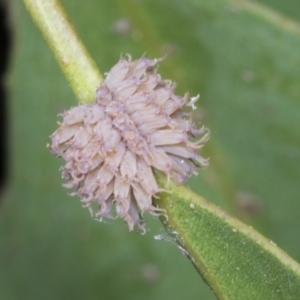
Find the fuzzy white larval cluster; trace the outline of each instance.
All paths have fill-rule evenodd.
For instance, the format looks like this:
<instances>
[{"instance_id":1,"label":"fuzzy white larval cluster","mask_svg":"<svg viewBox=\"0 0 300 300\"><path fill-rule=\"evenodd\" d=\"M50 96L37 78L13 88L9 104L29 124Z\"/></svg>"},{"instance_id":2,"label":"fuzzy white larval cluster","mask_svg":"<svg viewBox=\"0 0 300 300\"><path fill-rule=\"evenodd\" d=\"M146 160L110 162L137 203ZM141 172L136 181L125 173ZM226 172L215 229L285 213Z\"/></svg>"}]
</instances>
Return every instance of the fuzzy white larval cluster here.
<instances>
[{"instance_id":1,"label":"fuzzy white larval cluster","mask_svg":"<svg viewBox=\"0 0 300 300\"><path fill-rule=\"evenodd\" d=\"M157 197L157 193L161 191L153 175L152 168L158 169L179 184L183 183L189 175L195 173L196 167L208 165L208 161L199 155L198 151L209 137L209 133L204 126L197 130L182 107L194 105L195 97L190 101L187 93L183 98L174 94L175 84L168 80L162 80L155 67L159 60L149 60L144 57L133 62L129 55L127 59L123 58L114 66L96 91L96 103L89 105L79 105L63 113L63 120L59 127L51 136L52 142L49 147L51 152L65 160L65 164L61 169L63 178L66 182L65 186L69 188L75 188L75 193L96 218L109 218L113 215L125 219L131 231L135 225L145 232L145 225L140 214L146 211L155 215L163 212L152 204L152 197ZM93 202L97 203L97 210L91 206ZM115 202L115 213L112 213L112 207Z\"/></svg>"}]
</instances>

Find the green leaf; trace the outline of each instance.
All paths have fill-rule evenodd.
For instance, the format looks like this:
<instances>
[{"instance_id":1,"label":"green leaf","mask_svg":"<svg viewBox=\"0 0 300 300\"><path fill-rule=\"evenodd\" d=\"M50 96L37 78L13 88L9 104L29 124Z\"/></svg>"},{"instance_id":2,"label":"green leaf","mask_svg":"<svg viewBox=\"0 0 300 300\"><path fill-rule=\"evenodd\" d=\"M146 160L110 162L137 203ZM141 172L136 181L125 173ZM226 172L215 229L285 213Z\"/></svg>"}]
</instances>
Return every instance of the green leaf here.
<instances>
[{"instance_id":1,"label":"green leaf","mask_svg":"<svg viewBox=\"0 0 300 300\"><path fill-rule=\"evenodd\" d=\"M272 10L272 8L280 12L293 19L300 20L300 2L296 0L283 1L277 0L260 0L257 2L260 2L266 5L268 5Z\"/></svg>"},{"instance_id":2,"label":"green leaf","mask_svg":"<svg viewBox=\"0 0 300 300\"><path fill-rule=\"evenodd\" d=\"M161 65L161 71L167 76L179 82L178 92L201 93L201 110L194 116L212 129L212 140L206 150L212 165L189 182L191 188L259 229L295 258L300 259L300 246L296 231L300 224L299 217L300 134L297 128L299 117L299 58L298 51L300 44L297 24L292 23L293 30L279 17L271 18L259 6L249 7L252 3L237 1L125 1L62 1L82 39L102 70L108 70L116 61L121 53L131 53L136 58L146 51L149 55L161 56L168 50L170 54ZM100 224L91 220L86 212L81 209L78 199L68 199L58 176L59 162L50 157L45 147L49 136L55 129L55 115L76 102L52 57L23 7L14 1L14 22L17 33L11 78L12 156L13 160L9 194L4 203L0 220L1 298L8 299L80 299L84 298L137 299L196 298L215 299L197 277L195 272L171 244L154 243L151 234L159 225L149 220L150 235L142 237L127 233L120 223ZM113 30L115 22L124 17L130 21L133 30L127 34L120 34ZM236 279L236 273L230 273L227 280ZM293 284L293 273L288 272ZM285 294L278 299L288 299Z\"/></svg>"},{"instance_id":3,"label":"green leaf","mask_svg":"<svg viewBox=\"0 0 300 300\"><path fill-rule=\"evenodd\" d=\"M300 299L300 266L277 247L273 241L266 239L250 227L231 217L217 207L190 191L181 186L177 186L172 183L167 183L167 179L158 175L160 184L168 188L170 193L163 193L158 201L160 207L165 208L167 217L161 217L169 233L178 241L184 254L187 255L219 299Z\"/></svg>"}]
</instances>

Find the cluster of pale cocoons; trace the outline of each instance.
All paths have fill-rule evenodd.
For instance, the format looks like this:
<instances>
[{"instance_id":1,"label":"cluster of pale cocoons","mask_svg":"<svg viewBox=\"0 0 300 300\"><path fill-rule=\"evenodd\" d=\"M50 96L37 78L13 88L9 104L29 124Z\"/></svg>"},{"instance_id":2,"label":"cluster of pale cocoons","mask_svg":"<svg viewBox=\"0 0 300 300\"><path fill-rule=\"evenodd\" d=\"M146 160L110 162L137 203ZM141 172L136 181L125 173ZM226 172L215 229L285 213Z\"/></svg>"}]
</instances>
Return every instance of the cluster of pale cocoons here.
<instances>
[{"instance_id":1,"label":"cluster of pale cocoons","mask_svg":"<svg viewBox=\"0 0 300 300\"><path fill-rule=\"evenodd\" d=\"M145 224L141 215L146 211L154 215L163 214L162 210L153 205L153 197L159 197L158 193L162 190L158 185L153 173L153 168L161 171L178 184L183 183L189 175L195 173L197 167L207 165L209 161L199 156L198 151L209 137L209 133L205 127L198 129L192 124L188 113L183 111L184 106L193 106L198 97L190 98L187 93L183 98L174 94L175 84L168 80L162 80L155 67L159 60L150 60L143 57L135 62L130 57L122 59L113 67L96 91L96 103L76 106L63 113L63 119L59 127L51 136L52 143L49 147L51 152L65 160L65 165L61 168L66 187L75 189L74 194L78 195L94 217L101 219L106 218L119 217L124 219L131 230L136 226L144 232Z\"/></svg>"}]
</instances>

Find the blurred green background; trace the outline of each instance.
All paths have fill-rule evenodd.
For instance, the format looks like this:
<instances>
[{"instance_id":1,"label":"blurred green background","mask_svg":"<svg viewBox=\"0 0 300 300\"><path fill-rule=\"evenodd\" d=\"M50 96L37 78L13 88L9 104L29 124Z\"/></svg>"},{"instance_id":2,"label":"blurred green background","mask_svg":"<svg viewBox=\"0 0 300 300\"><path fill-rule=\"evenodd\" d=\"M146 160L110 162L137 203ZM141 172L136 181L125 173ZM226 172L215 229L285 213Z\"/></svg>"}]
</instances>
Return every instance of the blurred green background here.
<instances>
[{"instance_id":1,"label":"blurred green background","mask_svg":"<svg viewBox=\"0 0 300 300\"><path fill-rule=\"evenodd\" d=\"M194 118L196 123L205 123L211 130L211 139L202 152L210 158L210 166L188 181L190 188L255 228L273 241L295 259L300 261L300 241L299 237L300 219L300 30L300 2L296 0L276 1L264 0L262 7L250 1L220 0L121 0L117 1L93 0L80 1L62 0L63 5L83 41L102 71L107 72L122 54L130 53L136 59L145 53L152 58L169 54L160 65L162 75L178 82L177 93L182 94L188 90L193 95L202 94ZM9 86L10 179L9 185L2 194L0 221L0 299L215 299L192 265L166 234L158 220L147 217L149 232L144 236L129 232L121 220L98 223L90 218L88 211L82 208L79 199L68 197L58 171L62 161L51 156L46 148L50 135L56 128L57 114L76 104L76 99L37 29L20 1L11 1L10 8L14 37L13 57L8 78ZM287 16L282 19L274 10ZM162 241L156 240L155 235L162 237Z\"/></svg>"}]
</instances>

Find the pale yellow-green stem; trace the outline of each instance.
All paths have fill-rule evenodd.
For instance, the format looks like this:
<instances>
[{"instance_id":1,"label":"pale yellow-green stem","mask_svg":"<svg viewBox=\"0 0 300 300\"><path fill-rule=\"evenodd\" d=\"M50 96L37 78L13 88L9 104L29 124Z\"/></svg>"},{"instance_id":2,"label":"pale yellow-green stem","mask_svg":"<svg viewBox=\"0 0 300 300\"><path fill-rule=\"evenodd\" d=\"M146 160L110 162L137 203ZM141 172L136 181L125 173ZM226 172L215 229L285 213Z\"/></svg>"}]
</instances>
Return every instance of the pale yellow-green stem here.
<instances>
[{"instance_id":1,"label":"pale yellow-green stem","mask_svg":"<svg viewBox=\"0 0 300 300\"><path fill-rule=\"evenodd\" d=\"M53 53L57 61L75 94L78 99L79 103L90 103L94 101L95 97L95 91L97 87L102 80L102 76L99 71L95 63L90 56L88 52L77 35L73 27L68 20L65 12L58 0L24 0L25 5L37 26L40 30L49 47Z\"/></svg>"}]
</instances>

